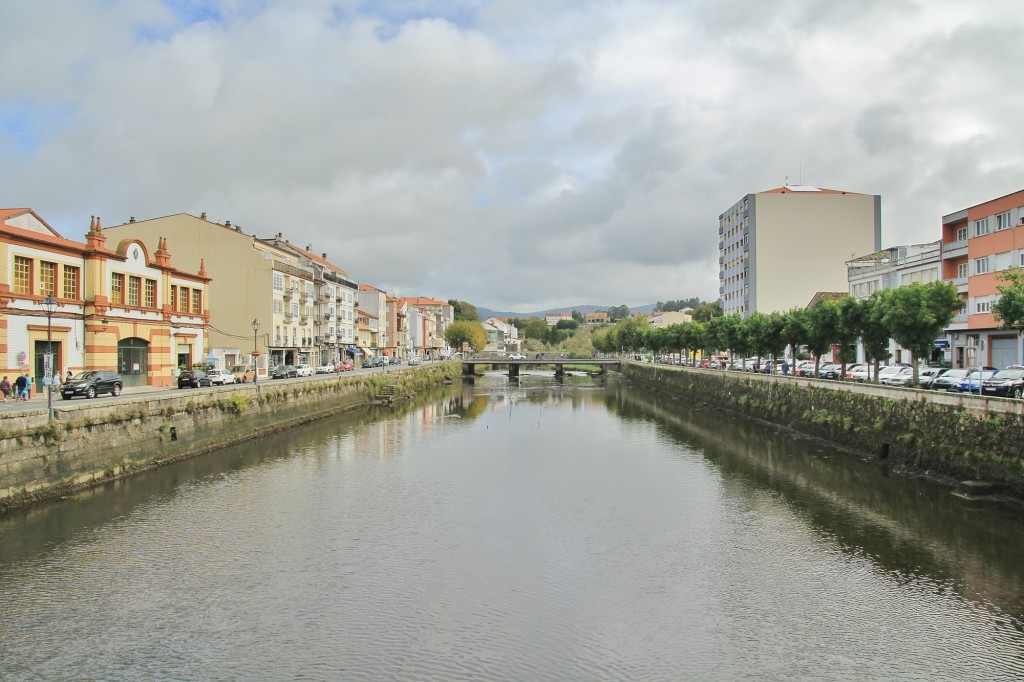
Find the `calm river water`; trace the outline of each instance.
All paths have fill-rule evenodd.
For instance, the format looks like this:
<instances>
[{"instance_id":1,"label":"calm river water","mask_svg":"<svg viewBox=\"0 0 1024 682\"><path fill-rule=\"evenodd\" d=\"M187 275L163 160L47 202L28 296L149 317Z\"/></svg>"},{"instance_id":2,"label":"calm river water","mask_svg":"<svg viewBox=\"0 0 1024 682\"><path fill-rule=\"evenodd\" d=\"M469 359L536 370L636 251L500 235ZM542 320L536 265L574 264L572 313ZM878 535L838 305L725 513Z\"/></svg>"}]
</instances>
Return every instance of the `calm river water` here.
<instances>
[{"instance_id":1,"label":"calm river water","mask_svg":"<svg viewBox=\"0 0 1024 682\"><path fill-rule=\"evenodd\" d=\"M618 384L578 377L524 376L519 385L495 374L404 408L338 417L148 474L70 499L0 518L0 680L780 680L1003 680L1024 678L1024 513L985 504L967 503L928 483L889 476L878 464Z\"/></svg>"}]
</instances>

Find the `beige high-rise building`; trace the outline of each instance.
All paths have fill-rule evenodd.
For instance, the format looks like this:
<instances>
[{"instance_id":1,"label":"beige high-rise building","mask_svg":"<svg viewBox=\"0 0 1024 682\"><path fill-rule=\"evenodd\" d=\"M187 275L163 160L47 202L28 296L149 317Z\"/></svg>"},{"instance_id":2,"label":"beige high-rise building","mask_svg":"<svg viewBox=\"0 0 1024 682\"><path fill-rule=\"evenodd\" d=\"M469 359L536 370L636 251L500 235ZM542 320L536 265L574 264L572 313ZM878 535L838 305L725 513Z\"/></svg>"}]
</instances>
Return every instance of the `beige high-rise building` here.
<instances>
[{"instance_id":1,"label":"beige high-rise building","mask_svg":"<svg viewBox=\"0 0 1024 682\"><path fill-rule=\"evenodd\" d=\"M881 242L881 196L800 185L782 187L747 195L719 216L719 293L724 314L748 315L756 310L765 313L806 306L817 291L846 291L848 287L846 262L861 254L879 251Z\"/></svg>"}]
</instances>

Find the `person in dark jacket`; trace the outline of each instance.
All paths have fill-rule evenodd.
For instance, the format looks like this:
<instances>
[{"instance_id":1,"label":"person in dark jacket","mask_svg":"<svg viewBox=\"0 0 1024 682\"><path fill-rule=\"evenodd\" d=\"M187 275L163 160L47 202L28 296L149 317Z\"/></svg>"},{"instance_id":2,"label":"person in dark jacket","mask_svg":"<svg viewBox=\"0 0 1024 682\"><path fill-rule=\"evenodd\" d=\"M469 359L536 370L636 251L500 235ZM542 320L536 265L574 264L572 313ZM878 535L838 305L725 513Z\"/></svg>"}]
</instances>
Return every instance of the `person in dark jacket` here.
<instances>
[{"instance_id":1,"label":"person in dark jacket","mask_svg":"<svg viewBox=\"0 0 1024 682\"><path fill-rule=\"evenodd\" d=\"M15 381L15 400L27 400L28 382L27 374L23 375L19 375Z\"/></svg>"}]
</instances>

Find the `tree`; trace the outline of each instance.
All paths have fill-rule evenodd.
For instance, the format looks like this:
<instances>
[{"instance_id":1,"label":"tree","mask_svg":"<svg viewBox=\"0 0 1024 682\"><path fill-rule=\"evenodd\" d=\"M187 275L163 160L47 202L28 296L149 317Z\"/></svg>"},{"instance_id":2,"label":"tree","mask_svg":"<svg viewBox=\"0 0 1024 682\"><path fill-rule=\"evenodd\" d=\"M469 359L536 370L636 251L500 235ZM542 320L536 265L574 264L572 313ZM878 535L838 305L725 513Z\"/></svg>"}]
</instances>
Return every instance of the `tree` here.
<instances>
[{"instance_id":1,"label":"tree","mask_svg":"<svg viewBox=\"0 0 1024 682\"><path fill-rule=\"evenodd\" d=\"M620 320L630 318L630 312L628 306L624 305L612 307L608 309L609 320L614 322Z\"/></svg>"},{"instance_id":2,"label":"tree","mask_svg":"<svg viewBox=\"0 0 1024 682\"><path fill-rule=\"evenodd\" d=\"M955 286L949 282L933 282L928 284L916 283L883 291L882 300L886 309L882 319L891 331L894 340L911 351L915 385L918 381L917 359L929 356L935 345L935 340L951 323L956 312L963 304Z\"/></svg>"},{"instance_id":3,"label":"tree","mask_svg":"<svg viewBox=\"0 0 1024 682\"><path fill-rule=\"evenodd\" d=\"M692 317L695 322L707 323L713 318L722 316L723 312L720 301L710 303L697 307L693 312Z\"/></svg>"},{"instance_id":4,"label":"tree","mask_svg":"<svg viewBox=\"0 0 1024 682\"><path fill-rule=\"evenodd\" d=\"M524 339L535 339L543 342L547 338L548 327L547 323L542 319L534 317L528 318L513 318L510 322L518 329L520 336Z\"/></svg>"},{"instance_id":5,"label":"tree","mask_svg":"<svg viewBox=\"0 0 1024 682\"><path fill-rule=\"evenodd\" d=\"M992 307L992 311L996 320L1004 328L1016 330L1019 335L1024 329L1024 268L1018 267L1013 267L1003 271L998 275L997 280L1002 283L997 285L997 289L1001 294L999 299Z\"/></svg>"},{"instance_id":6,"label":"tree","mask_svg":"<svg viewBox=\"0 0 1024 682\"><path fill-rule=\"evenodd\" d=\"M862 319L863 309L859 304L856 299L851 296L845 296L837 301L838 319L837 333L835 343L840 347L839 358L842 366L840 379L844 378L847 364L856 361L856 344L861 335L864 324Z\"/></svg>"},{"instance_id":7,"label":"tree","mask_svg":"<svg viewBox=\"0 0 1024 682\"><path fill-rule=\"evenodd\" d=\"M479 322L460 320L449 324L444 333L445 339L450 347L462 349L463 344L467 344L476 352L483 350L487 343L487 333Z\"/></svg>"},{"instance_id":8,"label":"tree","mask_svg":"<svg viewBox=\"0 0 1024 682\"><path fill-rule=\"evenodd\" d=\"M579 310L573 309L571 312L572 319L578 323L582 323L585 319L583 314Z\"/></svg>"},{"instance_id":9,"label":"tree","mask_svg":"<svg viewBox=\"0 0 1024 682\"><path fill-rule=\"evenodd\" d=\"M887 361L891 356L890 346L891 332L884 320L885 307L879 290L869 298L861 301L863 326L861 333L861 340L867 359L873 363L873 370L870 374L874 383L878 383L878 371L880 361Z\"/></svg>"},{"instance_id":10,"label":"tree","mask_svg":"<svg viewBox=\"0 0 1024 682\"><path fill-rule=\"evenodd\" d=\"M791 356L795 367L799 347L807 343L810 335L810 315L806 308L793 308L784 314L781 335L783 342L791 348Z\"/></svg>"},{"instance_id":11,"label":"tree","mask_svg":"<svg viewBox=\"0 0 1024 682\"><path fill-rule=\"evenodd\" d=\"M454 310L454 321L479 321L479 315L476 307L472 304L467 302L454 299L448 299L448 304L452 306Z\"/></svg>"},{"instance_id":12,"label":"tree","mask_svg":"<svg viewBox=\"0 0 1024 682\"><path fill-rule=\"evenodd\" d=\"M809 311L811 324L807 346L815 358L815 377L820 369L820 359L831 347L836 342L839 335L839 309L835 302L830 300L822 300Z\"/></svg>"}]
</instances>

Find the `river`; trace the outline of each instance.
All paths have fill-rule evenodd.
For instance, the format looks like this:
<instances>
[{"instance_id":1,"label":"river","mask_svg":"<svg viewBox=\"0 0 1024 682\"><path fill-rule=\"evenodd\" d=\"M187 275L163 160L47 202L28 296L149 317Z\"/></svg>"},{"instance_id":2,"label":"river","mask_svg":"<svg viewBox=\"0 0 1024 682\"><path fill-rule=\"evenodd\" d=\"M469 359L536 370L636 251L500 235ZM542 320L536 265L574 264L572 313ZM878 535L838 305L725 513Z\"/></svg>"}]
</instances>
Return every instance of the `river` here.
<instances>
[{"instance_id":1,"label":"river","mask_svg":"<svg viewBox=\"0 0 1024 682\"><path fill-rule=\"evenodd\" d=\"M881 463L860 460L824 445L641 391L612 380L529 374L516 383L495 373L399 408L343 415L161 469L68 499L0 516L0 680L1000 680L1024 678L1024 512L960 499L928 482L890 475Z\"/></svg>"}]
</instances>

